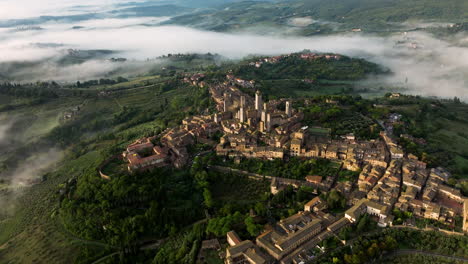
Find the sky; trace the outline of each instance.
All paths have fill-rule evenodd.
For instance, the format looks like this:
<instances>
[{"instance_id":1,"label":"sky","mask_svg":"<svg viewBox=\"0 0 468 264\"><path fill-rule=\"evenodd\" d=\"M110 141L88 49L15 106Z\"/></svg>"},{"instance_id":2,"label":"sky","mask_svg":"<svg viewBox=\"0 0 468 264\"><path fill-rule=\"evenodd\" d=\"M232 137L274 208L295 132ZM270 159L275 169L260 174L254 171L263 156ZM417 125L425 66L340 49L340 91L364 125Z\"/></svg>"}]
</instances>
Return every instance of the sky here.
<instances>
[{"instance_id":1,"label":"sky","mask_svg":"<svg viewBox=\"0 0 468 264\"><path fill-rule=\"evenodd\" d=\"M51 16L79 14L86 12L100 12L112 9L116 4L130 2L123 0L45 0L0 0L0 19L19 19L37 17L46 15ZM132 2L141 2L141 0L132 0Z\"/></svg>"}]
</instances>

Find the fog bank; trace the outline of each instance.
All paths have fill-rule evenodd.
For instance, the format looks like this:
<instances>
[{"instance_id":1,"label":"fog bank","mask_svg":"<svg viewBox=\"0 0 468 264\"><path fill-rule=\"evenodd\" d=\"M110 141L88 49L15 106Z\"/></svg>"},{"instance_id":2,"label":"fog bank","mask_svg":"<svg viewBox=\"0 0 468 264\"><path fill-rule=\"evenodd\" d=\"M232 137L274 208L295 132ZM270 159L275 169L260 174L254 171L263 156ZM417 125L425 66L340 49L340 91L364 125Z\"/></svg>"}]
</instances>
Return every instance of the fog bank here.
<instances>
[{"instance_id":1,"label":"fog bank","mask_svg":"<svg viewBox=\"0 0 468 264\"><path fill-rule=\"evenodd\" d=\"M351 33L339 35L308 37L282 37L275 35L258 35L251 33L239 33L233 34L204 31L186 27L174 26L158 26L165 18L144 18L94 20L77 23L48 23L41 26L42 30L32 30L14 31L7 29L0 29L0 48L4 51L0 55L0 63L16 61L30 62L47 61L36 68L30 68L25 72L14 72L10 75L16 79L33 81L37 79L64 81L73 81L99 77L118 69L127 69L133 73L142 73L150 65L142 62L148 59L171 53L216 53L232 59L238 59L251 54L274 55L300 51L306 49L321 52L330 52L368 59L391 69L395 75L382 81L386 84L408 87L412 93L448 97L457 96L468 100L468 48L451 44L421 32L416 32L383 37ZM99 49L118 51L108 57L121 56L130 60L126 63L111 63L105 60L91 60L81 64L67 65L58 64L58 58L63 56L66 49L94 50ZM306 18L294 22L307 24L314 21ZM461 44L468 39L466 35L457 36Z\"/></svg>"}]
</instances>

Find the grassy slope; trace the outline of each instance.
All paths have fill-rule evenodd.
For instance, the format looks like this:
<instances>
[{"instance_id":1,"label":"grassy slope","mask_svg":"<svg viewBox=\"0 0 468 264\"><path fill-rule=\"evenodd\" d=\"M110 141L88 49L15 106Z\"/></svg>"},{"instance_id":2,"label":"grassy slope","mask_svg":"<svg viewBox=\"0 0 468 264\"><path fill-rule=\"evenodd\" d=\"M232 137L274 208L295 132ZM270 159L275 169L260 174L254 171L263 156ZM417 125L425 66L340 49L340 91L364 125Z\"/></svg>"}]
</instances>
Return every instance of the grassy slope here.
<instances>
[{"instance_id":1,"label":"grassy slope","mask_svg":"<svg viewBox=\"0 0 468 264\"><path fill-rule=\"evenodd\" d=\"M2 243L0 254L0 259L11 261L14 263L72 263L74 262L80 247L84 244L70 236L61 226L57 224L58 218L52 218L58 204L54 195L58 190L58 185L64 182L71 177L77 175L85 168L92 168L97 165L100 159L97 152L91 152L75 160L69 162L65 161L65 165L55 173L46 181L29 189L18 201L15 214L12 218L7 219L2 223L0 231L0 243Z\"/></svg>"}]
</instances>

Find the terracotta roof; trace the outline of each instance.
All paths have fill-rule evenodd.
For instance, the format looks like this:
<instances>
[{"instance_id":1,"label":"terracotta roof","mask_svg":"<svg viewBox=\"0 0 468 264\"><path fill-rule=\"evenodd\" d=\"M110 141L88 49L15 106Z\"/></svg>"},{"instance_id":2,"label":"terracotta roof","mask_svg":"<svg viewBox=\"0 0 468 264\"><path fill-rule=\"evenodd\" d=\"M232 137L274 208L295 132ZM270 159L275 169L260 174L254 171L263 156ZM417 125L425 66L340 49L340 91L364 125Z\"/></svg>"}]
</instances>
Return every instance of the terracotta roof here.
<instances>
[{"instance_id":1,"label":"terracotta roof","mask_svg":"<svg viewBox=\"0 0 468 264\"><path fill-rule=\"evenodd\" d=\"M310 201L305 204L305 206L309 206L310 207L314 206L318 204L320 204L324 202L319 196L318 196L314 198Z\"/></svg>"},{"instance_id":2,"label":"terracotta roof","mask_svg":"<svg viewBox=\"0 0 468 264\"><path fill-rule=\"evenodd\" d=\"M316 183L320 183L322 181L323 177L321 176L306 176L305 179L309 182Z\"/></svg>"},{"instance_id":3,"label":"terracotta roof","mask_svg":"<svg viewBox=\"0 0 468 264\"><path fill-rule=\"evenodd\" d=\"M145 149L148 149L153 147L153 144L151 142L148 142L144 143L132 144L127 147L127 151L131 152L132 151L137 151Z\"/></svg>"}]
</instances>

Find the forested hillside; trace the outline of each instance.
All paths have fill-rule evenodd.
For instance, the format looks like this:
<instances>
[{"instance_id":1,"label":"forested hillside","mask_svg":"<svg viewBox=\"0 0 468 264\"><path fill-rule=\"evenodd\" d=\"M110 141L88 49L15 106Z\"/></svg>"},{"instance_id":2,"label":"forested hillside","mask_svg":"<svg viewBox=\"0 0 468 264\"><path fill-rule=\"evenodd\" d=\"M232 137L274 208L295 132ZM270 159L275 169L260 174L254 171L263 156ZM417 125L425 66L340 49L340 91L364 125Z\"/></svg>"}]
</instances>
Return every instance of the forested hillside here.
<instances>
[{"instance_id":1,"label":"forested hillside","mask_svg":"<svg viewBox=\"0 0 468 264\"><path fill-rule=\"evenodd\" d=\"M398 23L409 21L440 22L448 22L452 23L463 22L468 19L468 2L463 0L438 1L434 0L411 0L407 1L401 0L293 0L274 3L247 1L239 3L227 4L215 10L205 10L173 18L168 23L172 24L193 25L203 28L220 31L231 31L241 29L245 27L264 26L290 26L290 18L309 17L318 23L312 23L303 27L301 33L308 35L317 32L326 32L332 30L345 31L355 28L373 31L386 31L402 27Z\"/></svg>"}]
</instances>

